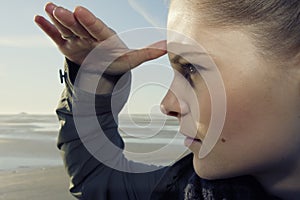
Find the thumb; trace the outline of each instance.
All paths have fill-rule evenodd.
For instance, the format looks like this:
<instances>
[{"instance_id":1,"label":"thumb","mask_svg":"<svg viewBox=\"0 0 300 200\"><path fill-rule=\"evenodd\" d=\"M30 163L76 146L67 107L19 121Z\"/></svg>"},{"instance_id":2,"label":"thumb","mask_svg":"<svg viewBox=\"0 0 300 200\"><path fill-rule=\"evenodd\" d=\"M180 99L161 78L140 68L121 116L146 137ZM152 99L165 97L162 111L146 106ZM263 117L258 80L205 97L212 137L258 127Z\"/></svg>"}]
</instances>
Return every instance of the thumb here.
<instances>
[{"instance_id":1,"label":"thumb","mask_svg":"<svg viewBox=\"0 0 300 200\"><path fill-rule=\"evenodd\" d=\"M167 47L166 40L164 40L152 44L149 46L142 49L134 50L127 53L126 57L130 66L131 70L132 69L145 62L148 61L158 58L166 54L167 52Z\"/></svg>"}]
</instances>

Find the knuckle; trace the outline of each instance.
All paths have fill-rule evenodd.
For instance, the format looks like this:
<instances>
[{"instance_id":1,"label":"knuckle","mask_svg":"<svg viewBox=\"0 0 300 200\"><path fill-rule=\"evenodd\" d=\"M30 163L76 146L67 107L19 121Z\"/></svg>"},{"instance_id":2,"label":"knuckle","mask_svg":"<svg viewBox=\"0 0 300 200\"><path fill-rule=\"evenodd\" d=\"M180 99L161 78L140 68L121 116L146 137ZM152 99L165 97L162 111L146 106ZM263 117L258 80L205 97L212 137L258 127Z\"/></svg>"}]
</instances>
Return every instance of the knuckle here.
<instances>
[{"instance_id":1,"label":"knuckle","mask_svg":"<svg viewBox=\"0 0 300 200\"><path fill-rule=\"evenodd\" d=\"M151 59L153 57L152 50L149 48L145 48L144 51L146 59Z\"/></svg>"}]
</instances>

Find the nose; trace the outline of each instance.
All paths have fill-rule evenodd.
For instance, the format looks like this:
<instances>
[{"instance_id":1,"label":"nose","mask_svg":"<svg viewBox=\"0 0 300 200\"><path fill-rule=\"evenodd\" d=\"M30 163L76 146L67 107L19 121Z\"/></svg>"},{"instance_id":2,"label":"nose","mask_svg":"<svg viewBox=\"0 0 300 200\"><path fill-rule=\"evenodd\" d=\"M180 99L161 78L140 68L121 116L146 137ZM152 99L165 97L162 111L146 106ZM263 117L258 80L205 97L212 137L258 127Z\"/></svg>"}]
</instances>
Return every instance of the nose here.
<instances>
[{"instance_id":1,"label":"nose","mask_svg":"<svg viewBox=\"0 0 300 200\"><path fill-rule=\"evenodd\" d=\"M174 93L170 88L162 101L160 106L161 112L169 116L171 116L179 118L187 113L188 113L188 107L186 103L184 101L177 97L175 93Z\"/></svg>"}]
</instances>

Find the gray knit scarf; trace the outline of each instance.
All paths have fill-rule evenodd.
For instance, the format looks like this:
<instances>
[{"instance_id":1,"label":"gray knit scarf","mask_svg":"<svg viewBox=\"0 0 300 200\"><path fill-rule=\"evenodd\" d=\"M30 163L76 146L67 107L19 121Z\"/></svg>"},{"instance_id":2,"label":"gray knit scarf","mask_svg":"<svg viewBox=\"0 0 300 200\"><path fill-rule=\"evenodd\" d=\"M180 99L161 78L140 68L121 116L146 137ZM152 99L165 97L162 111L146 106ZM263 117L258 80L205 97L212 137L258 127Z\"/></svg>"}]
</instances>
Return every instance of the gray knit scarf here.
<instances>
[{"instance_id":1,"label":"gray knit scarf","mask_svg":"<svg viewBox=\"0 0 300 200\"><path fill-rule=\"evenodd\" d=\"M261 185L253 177L249 176L244 176L230 179L218 180L211 181L199 178L196 174L193 174L188 183L185 189L185 200L276 200L280 199L275 197L270 196L266 193Z\"/></svg>"}]
</instances>

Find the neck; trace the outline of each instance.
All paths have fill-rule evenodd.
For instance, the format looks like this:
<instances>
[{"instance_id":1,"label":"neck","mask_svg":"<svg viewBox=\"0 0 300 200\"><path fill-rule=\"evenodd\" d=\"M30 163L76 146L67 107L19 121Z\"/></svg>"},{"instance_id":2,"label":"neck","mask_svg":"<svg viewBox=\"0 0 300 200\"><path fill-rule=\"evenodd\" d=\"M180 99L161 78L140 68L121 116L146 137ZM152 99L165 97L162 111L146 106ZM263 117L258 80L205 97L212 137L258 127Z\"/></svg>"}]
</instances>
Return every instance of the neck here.
<instances>
[{"instance_id":1,"label":"neck","mask_svg":"<svg viewBox=\"0 0 300 200\"><path fill-rule=\"evenodd\" d=\"M295 161L289 165L285 163L285 167L279 167L281 168L274 171L269 171L266 173L262 173L258 175L255 176L269 194L273 195L282 199L286 199L293 200L299 199L300 195L300 161L296 161L298 162L296 164Z\"/></svg>"}]
</instances>

